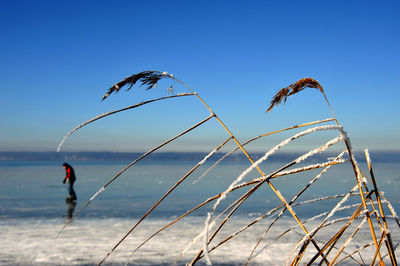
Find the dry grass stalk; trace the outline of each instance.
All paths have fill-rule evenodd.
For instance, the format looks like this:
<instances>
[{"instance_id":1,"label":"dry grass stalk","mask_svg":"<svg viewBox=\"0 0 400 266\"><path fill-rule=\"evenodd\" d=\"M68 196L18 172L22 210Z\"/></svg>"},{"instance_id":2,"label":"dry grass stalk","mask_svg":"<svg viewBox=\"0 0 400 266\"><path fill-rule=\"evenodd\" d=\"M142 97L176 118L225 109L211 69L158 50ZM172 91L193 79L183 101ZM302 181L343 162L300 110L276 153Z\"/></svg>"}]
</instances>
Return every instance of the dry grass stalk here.
<instances>
[{"instance_id":1,"label":"dry grass stalk","mask_svg":"<svg viewBox=\"0 0 400 266\"><path fill-rule=\"evenodd\" d=\"M292 165L299 162L316 153L321 152L326 149L330 146L337 142L341 138L337 138L332 141L330 141L318 148L298 158L288 165ZM245 194L243 200L241 197L241 200L235 208L231 213L232 214L228 215L220 225L220 226L215 232L210 240L207 240L208 243L210 243L212 239L220 229L227 220L239 206L247 197L253 193L253 190L249 195ZM323 174L321 172L321 175L320 175L316 178L297 195L296 196L288 205L290 206L298 197L302 193L316 180ZM269 178L271 178L276 175L284 169L280 169L282 170L276 172L276 173L271 174ZM277 219L275 221L280 217L287 208L285 206L285 208L281 213ZM199 259L202 252L202 251L200 251L197 256ZM337 159L338 159L345 153L343 152L339 155ZM234 185L236 181L232 183L228 190ZM214 205L214 209L215 209L218 202ZM192 262L193 264L196 260L196 257ZM261 158L260 160L256 162L256 164L260 162ZM267 181L265 180L269 177L266 177L264 181L261 182ZM254 187L254 191L258 188ZM302 132L298 134L302 135ZM327 170L329 167L325 169ZM311 130L306 131L307 132ZM203 249L204 251L204 246Z\"/></svg>"},{"instance_id":2,"label":"dry grass stalk","mask_svg":"<svg viewBox=\"0 0 400 266\"><path fill-rule=\"evenodd\" d=\"M153 102L176 97L194 95L211 112L211 116L191 128L150 150L126 167L109 181L109 182L93 195L86 205L78 211L74 218L100 193L123 172L138 161L210 119L215 118L228 134L229 138L206 156L191 169L187 174L177 181L163 197L153 205L131 229L113 248L103 259L99 264L102 264L105 260L132 231L176 188L213 154L232 139L238 147L225 155L203 173L202 177L236 150L240 150L249 160L251 167L243 172L226 190L204 201L172 221L154 233L143 242L133 251L131 256L153 237L189 214L210 203L215 200L214 207L207 220L205 229L201 235L205 235L203 247L192 260L190 264L195 264L200 258L207 257L210 262L209 253L246 230L265 217L274 215L281 210L275 219L264 232L249 257L249 261L262 239L287 209L298 225L285 231L276 238L279 239L292 230L303 237L293 248L288 260L295 250L301 246L291 265L298 265L311 242L317 251L309 264L313 263L318 257L322 257L321 263L332 264L337 260L342 252L347 256L339 261L343 262L346 257L360 263L345 251L347 242L339 250L333 261L328 261L328 256L333 249L337 249L335 245L349 226L362 215L365 214L363 221L346 241L350 241L365 221L368 223L375 248L376 255L381 263L383 258L380 251L382 243L385 241L392 264L397 264L393 246L386 220L389 216L384 216L382 203L386 202L389 209L400 228L399 218L391 205L377 188L371 166L370 173L374 189L369 192L365 179L353 155L350 141L337 120L334 114L322 87L317 81L311 78L304 78L279 91L273 98L267 111L271 111L274 106L286 101L288 96L293 95L308 87L318 89L323 95L332 113L333 118L291 127L258 136L242 144L238 140L229 129L198 94L185 84L172 75L165 72L153 71L144 71L133 75L113 85L104 95L103 100L113 93L118 92L123 86L128 86L127 91L135 85L146 86L146 90L156 87L157 83L162 79L167 78L177 82L184 86L190 93L177 94L148 101L98 116L80 125L68 133L59 146L59 149L68 136L80 128L106 116L137 107ZM295 202L302 193L311 189L313 183L334 164L343 163L343 160L338 159L319 164L310 165L294 169L283 171L317 153L325 151L328 147L341 140L344 141L356 179L356 184L349 193L323 197L296 203ZM268 185L282 203L226 238L209 250L209 245L222 228L236 212L236 210L264 184ZM339 130L341 136L316 149L312 150L302 156L267 175L259 168L259 164L275 152L295 139L318 130L326 130L329 129ZM269 151L260 160L254 161L243 146L257 139L284 131L330 121L336 122L336 126L325 126L307 130L296 135L284 141ZM283 175L292 175L322 167L326 167L320 173L312 179L288 202L270 180ZM334 198L342 198L333 209L321 213L303 222L298 217L293 208L302 205ZM225 209L209 224L214 213L220 201L224 199L227 193L248 186L252 186L248 191L244 193ZM322 242L317 239L317 234L321 229L339 221L346 221L345 225L321 248L317 245ZM342 206L350 196L358 195L362 198L356 210L351 217L333 220L329 219L340 210L354 207L350 205ZM261 177L242 184L237 184L250 170L256 169ZM322 222L310 231L306 229L305 224L314 219L318 219L325 216ZM375 216L383 236L378 240L375 234L371 213ZM374 207L376 203L370 198L373 193L377 196L378 209ZM218 225L211 236L207 237L208 232L214 225ZM303 229L304 235L296 231L296 227ZM224 219L217 224L217 220L224 215ZM358 252L363 263L361 248ZM171 84L170 93L173 93ZM369 206L373 206L370 212ZM355 193L357 187L359 191Z\"/></svg>"},{"instance_id":3,"label":"dry grass stalk","mask_svg":"<svg viewBox=\"0 0 400 266\"><path fill-rule=\"evenodd\" d=\"M360 254L361 251L370 246L373 245L373 242L370 242L359 248L350 254L349 254L341 259L341 260L336 263L337 265L341 265L339 264L345 261L345 260L351 256L356 254ZM361 262L363 263L359 265L366 265L366 262L364 261ZM362 259L362 256L359 257Z\"/></svg>"},{"instance_id":4,"label":"dry grass stalk","mask_svg":"<svg viewBox=\"0 0 400 266\"><path fill-rule=\"evenodd\" d=\"M231 138L229 138L222 143L214 150L209 154L201 161L198 163L188 172L173 185L156 203L147 211L131 229L123 236L111 250L102 260L99 264L100 266L108 257L133 231L157 206L176 188L188 177L201 165L203 164L205 160L211 156L214 153L224 146ZM211 114L210 118L214 116L212 115Z\"/></svg>"},{"instance_id":5,"label":"dry grass stalk","mask_svg":"<svg viewBox=\"0 0 400 266\"><path fill-rule=\"evenodd\" d=\"M252 142L261 138L275 134L285 131L304 127L317 124L333 121L335 119L331 118L329 119L321 120L293 126L279 130L264 134L253 138L247 141L242 144L243 147ZM214 168L233 153L239 150L241 148L239 147L234 148L234 149L227 153L211 166L194 182L198 182L200 180L205 176ZM278 176L280 175L279 173Z\"/></svg>"},{"instance_id":6,"label":"dry grass stalk","mask_svg":"<svg viewBox=\"0 0 400 266\"><path fill-rule=\"evenodd\" d=\"M330 167L330 165L328 165L317 175L311 180L310 180L308 184L299 191L292 199L289 203L289 205L293 205L293 204L307 189L325 173ZM268 232L277 221L284 213L287 210L285 206L275 219L267 228L261 236L252 251L247 261L247 263L249 263L254 253L261 242ZM343 156L345 152L343 152L337 156L333 161L337 161L338 160Z\"/></svg>"},{"instance_id":7,"label":"dry grass stalk","mask_svg":"<svg viewBox=\"0 0 400 266\"><path fill-rule=\"evenodd\" d=\"M182 93L184 94L180 94L163 97L146 101L127 107L117 110L112 111L102 114L99 115L93 118L82 123L67 133L59 144L57 148L57 152L58 152L62 149L61 148L70 135L71 135L76 131L85 126L91 123L103 118L120 112L136 108L144 105L162 100L168 99L185 96L192 96L196 94L190 93Z\"/></svg>"},{"instance_id":8,"label":"dry grass stalk","mask_svg":"<svg viewBox=\"0 0 400 266\"><path fill-rule=\"evenodd\" d=\"M218 247L225 243L232 238L250 227L260 221L266 217L271 218L271 216L275 215L278 210L285 206L284 205L280 205L271 210L265 214L259 217L250 223L231 235L212 248L211 247L210 252L214 250ZM340 195L330 196L331 197L318 198L301 202L293 205L294 206L299 206L309 204L313 202L323 201L330 199L342 198L346 197L345 193ZM302 223L306 224L309 222L324 216L330 212L325 212L312 217ZM352 205L348 205L338 208L337 211L345 210L359 206L359 204L354 204ZM341 222L351 218L349 217L345 219L340 219L329 223L325 223L322 227L326 227L332 225L330 224ZM275 240L277 240L300 225L296 225L296 226L288 229L283 233L278 236ZM273 242L272 241L260 250L264 250L267 246ZM350 196L356 196L360 194L355 193L355 194L351 193ZM256 254L254 257L258 255ZM202 256L199 257L202 258Z\"/></svg>"},{"instance_id":9,"label":"dry grass stalk","mask_svg":"<svg viewBox=\"0 0 400 266\"><path fill-rule=\"evenodd\" d=\"M206 226L204 234L206 237L208 230L208 225L213 213L215 212L218 205L225 197L229 190L233 187L248 173L253 169L259 169L258 165L265 160L272 154L282 147L286 145L291 141L311 133L321 130L326 130L337 129L337 126L322 126L320 127L312 128L299 133L283 141L270 150L265 155L255 162L238 177L227 189L214 205L211 214L210 212L206 221ZM254 191L250 190L249 193L253 193L259 186L265 182L269 185L278 196L295 219L299 224L306 234L308 234L307 229L302 224L290 206L284 198L276 188L268 181L274 174L278 173L287 168L303 160L312 155L325 149L331 145L336 142L328 142L328 144L323 146L310 152L286 165L275 173L272 174L267 177L261 182L254 187ZM197 256L193 259L191 263L195 263L203 251L207 251L204 249L199 252ZM313 245L318 249L318 247L314 241L312 241ZM206 242L210 242L207 239Z\"/></svg>"},{"instance_id":10,"label":"dry grass stalk","mask_svg":"<svg viewBox=\"0 0 400 266\"><path fill-rule=\"evenodd\" d=\"M210 115L209 117L200 122L186 130L155 147L148 151L138 158L129 164L123 169L113 177L94 194L66 223L63 227L58 233L56 237L57 238L66 227L70 224L71 224L72 220L80 214L92 201L123 173L128 169L146 157L162 147L182 136L208 121L209 120L214 117L214 115Z\"/></svg>"},{"instance_id":11,"label":"dry grass stalk","mask_svg":"<svg viewBox=\"0 0 400 266\"><path fill-rule=\"evenodd\" d=\"M305 235L301 241L299 241L297 245L293 247L292 252L299 246L302 244L302 247L291 264L292 265L297 265L304 254L308 245L310 241L323 226L328 220L331 217L336 213L343 204L343 203L347 201L351 194L356 190L358 186L356 185L351 189L349 193L348 192L344 198L338 203L336 205L323 220L320 224L313 229L309 234ZM323 247L317 254L316 257L320 256L324 251L327 247ZM353 220L359 215L360 211L361 210L357 210L354 215ZM340 237L342 235L337 233L336 237ZM351 224L350 220L349 222L349 226Z\"/></svg>"},{"instance_id":12,"label":"dry grass stalk","mask_svg":"<svg viewBox=\"0 0 400 266\"><path fill-rule=\"evenodd\" d=\"M262 181L254 186L249 191L244 194L238 199L235 202L236 205L234 210L230 213L228 218L232 215L235 210L252 194L265 182L267 182L269 177L271 177L276 174L295 164L294 160L290 163L289 163L277 170ZM194 264L198 261L200 256L206 250L202 249L197 254L190 263L189 265L193 265ZM211 241L222 227L225 223L227 219L225 219L218 228L209 239L206 240L209 244ZM206 223L206 227L204 231L208 231L209 229L209 220L211 220L211 216L209 215ZM226 194L226 191L221 194ZM214 208L216 208L216 205L214 205ZM222 198L221 196L219 200Z\"/></svg>"},{"instance_id":13,"label":"dry grass stalk","mask_svg":"<svg viewBox=\"0 0 400 266\"><path fill-rule=\"evenodd\" d=\"M342 235L345 231L356 219L358 217L362 214L367 212L367 210L365 210L361 211L362 207L363 207L363 203L360 203L358 207L351 217L350 217L345 225L332 237L322 249L321 251L322 251L326 250L329 246L333 244L333 246L336 242ZM310 265L321 255L319 251L308 263L308 265ZM327 221L327 219L323 219L325 220L312 232L316 232L314 234L320 229L321 229L323 224ZM342 204L346 199L347 201L347 197L345 197L334 209L338 209L337 208L341 202ZM352 191L353 191L357 189L357 185L351 190ZM303 254L298 254L298 255L295 260L302 255ZM367 195L368 199L371 195L371 193ZM330 211L333 212L334 210Z\"/></svg>"},{"instance_id":14,"label":"dry grass stalk","mask_svg":"<svg viewBox=\"0 0 400 266\"><path fill-rule=\"evenodd\" d=\"M368 166L370 173L371 180L374 187L374 193L378 202L379 210L381 219L382 219L384 227L384 231L382 232L386 237L385 243L388 250L388 253L390 257L391 261L393 265L397 265L397 263L394 251L393 244L391 239L391 235L388 229L388 228L385 215L383 209L382 205L379 191L376 182L374 174L372 167L372 163L369 154L368 150L366 148L365 153L365 154Z\"/></svg>"}]
</instances>

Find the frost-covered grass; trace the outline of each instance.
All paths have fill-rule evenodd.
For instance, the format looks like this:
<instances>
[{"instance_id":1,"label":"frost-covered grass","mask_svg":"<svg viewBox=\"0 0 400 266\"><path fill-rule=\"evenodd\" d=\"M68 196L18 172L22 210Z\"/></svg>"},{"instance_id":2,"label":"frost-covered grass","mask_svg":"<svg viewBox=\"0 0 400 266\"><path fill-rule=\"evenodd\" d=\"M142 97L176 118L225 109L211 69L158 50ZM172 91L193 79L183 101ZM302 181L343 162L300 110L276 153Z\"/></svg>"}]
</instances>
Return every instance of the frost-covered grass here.
<instances>
[{"instance_id":1,"label":"frost-covered grass","mask_svg":"<svg viewBox=\"0 0 400 266\"><path fill-rule=\"evenodd\" d=\"M395 251L399 238L394 238L399 229L398 224L391 222L389 230L388 217L398 221L398 217L389 203L378 189L375 181L370 160L368 158L369 174L362 172L353 155L350 139L337 119L321 85L313 78L304 78L278 91L271 101L268 111L306 88L315 88L322 94L332 114L332 118L294 126L261 135L240 144L238 139L198 94L174 76L165 72L153 71L145 71L126 78L112 86L105 95L104 99L117 92L124 86L131 88L137 83L144 85L149 89L154 88L161 79L168 79L182 87L184 92L143 102L129 107L101 115L83 123L68 133L59 146L59 150L70 135L80 128L107 116L167 99L186 96L195 96L210 113L210 116L165 142L152 148L127 166L100 188L78 212L75 216L85 209L89 204L125 171L155 151L200 126L206 126L209 120L215 120L226 132L228 138L197 163L161 196L149 210L125 232L120 232L116 229L109 235L102 231L96 232L101 239L94 247L102 247L106 241L109 248L98 252L100 264L107 263L121 251L123 245L129 245L131 252L121 255L131 261L145 260L150 257L155 258L162 253L164 260L156 263L172 262L207 263L244 263L297 264L322 262L327 264L336 262L354 264L372 263L383 261L396 264ZM203 179L226 158L235 151L239 151L248 159L249 165L232 177L232 181L224 190L189 209L182 210L182 216L170 219L165 225L158 224L153 230L146 228L148 235L129 243L130 235L137 236L142 234L142 222L169 197L173 197L174 191L202 167L205 162L228 142L235 144L235 148L207 169L196 179L191 181L195 184ZM283 148L310 135L315 135L328 130L333 131L335 137L275 169L266 168L269 158ZM260 210L261 215L240 225L235 222L237 210L250 203L253 195L266 190L275 197L276 206L268 210ZM256 160L249 153L245 147L249 143L285 131L295 130L301 127L310 127L282 141ZM351 165L348 176L336 176L337 183L347 179L339 193L328 188L322 197L317 185L318 181L326 177L326 172L332 168ZM182 219L196 212L200 208L208 208L208 213L204 218L204 223L188 229ZM316 163L312 161L316 154L329 154L331 148L338 145L343 152L334 159ZM309 207L319 213L313 217L303 218L299 210ZM158 237L165 237L166 246L156 246L165 241L156 241L151 250L146 253L146 247ZM280 184L285 181L293 184L290 190L281 191ZM67 223L61 231L59 241L74 224ZM347 215L338 215L343 210L347 211ZM177 225L178 231L168 231ZM298 202L306 195L305 201ZM228 227L231 232L225 233ZM168 93L173 92L171 86ZM342 159L346 153L347 158Z\"/></svg>"}]
</instances>

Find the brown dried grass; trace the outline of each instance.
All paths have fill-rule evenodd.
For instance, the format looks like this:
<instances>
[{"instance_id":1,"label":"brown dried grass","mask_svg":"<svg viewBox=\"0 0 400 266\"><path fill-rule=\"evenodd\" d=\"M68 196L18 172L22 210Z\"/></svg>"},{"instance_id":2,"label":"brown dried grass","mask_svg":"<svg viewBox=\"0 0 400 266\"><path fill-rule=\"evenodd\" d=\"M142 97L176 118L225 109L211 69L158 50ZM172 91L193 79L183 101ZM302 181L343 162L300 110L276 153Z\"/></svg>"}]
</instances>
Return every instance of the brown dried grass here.
<instances>
[{"instance_id":1,"label":"brown dried grass","mask_svg":"<svg viewBox=\"0 0 400 266\"><path fill-rule=\"evenodd\" d=\"M350 217L347 222L330 241L324 244L322 249L318 246L317 235L322 227L326 226L335 220L327 221L350 196L354 195L352 190L331 210L319 227L309 233L305 227L306 221L301 222L292 209L297 205L296 200L306 190L310 189L315 180L319 179L318 175L302 188L291 201L287 201L277 189L270 183L270 179L279 177L283 175L295 175L296 171L281 173L281 171L294 165L296 161L288 163L271 174L267 175L257 168L262 177L234 187L228 193L234 190L238 190L248 186L253 186L233 201L220 215L229 212L217 227L210 238L206 238L207 246L212 244L213 239L228 220L236 211L244 201L251 197L253 193L261 187L268 188L264 183L270 186L283 204L272 209L270 213L281 209L281 214L271 223L254 248L252 254L269 230L287 209L303 230L303 238L297 243L301 246L291 264L296 265L302 261L309 244L312 243L317 251L312 259L307 263L311 263L317 259L321 259L321 263L333 263L339 256L343 250L339 250L333 261L329 254L348 226L354 222L356 217L366 213L369 224L373 225L369 214L374 215L379 224L383 222L385 227L379 226L382 236L378 244L372 225L371 228L372 237L375 243L375 255L381 263L383 258L381 247L384 240L387 247L387 252L393 265L397 265L392 241L382 208L380 197L384 198L379 192L371 169L371 175L374 187L370 193L367 186L362 180L360 171L353 157L349 141L341 129L340 133L345 140L346 150L350 157L356 176L356 182L360 189L359 194L361 201L358 208L353 215L354 219ZM238 146L234 150L241 150L253 165L256 165L245 149L245 145L257 139L288 130L323 122L334 121L340 126L336 118L313 122L276 131L256 137L242 144L236 138L206 103L192 90L185 84L166 72L154 71L144 71L128 77L112 86L103 97L104 101L110 94L118 92L121 88L128 85L127 91L135 85L146 86L146 90L153 88L162 78L170 78L178 82L192 92L184 95L195 95L211 113L210 117L154 148L130 164L114 177L82 207L74 217L78 215L91 201L122 173L128 168L160 147L164 146L212 118L216 118L221 125L228 133L230 137L213 151L210 154L218 150L232 138ZM318 89L323 95L334 117L333 111L319 82L311 78L304 78L280 90L274 96L267 111L267 113L282 102L286 102L287 97L295 94L309 87ZM165 194L121 239L103 259L99 264L102 264L105 260L132 231L177 187L197 169L208 157L198 163L185 175L174 184ZM226 192L222 193L206 200L199 204L157 231L136 248L135 252L157 234L199 208L221 197ZM94 121L114 113L138 107L151 102L183 95L176 95L156 99L119 110L107 113L78 126L74 131ZM266 216L260 217L235 233L228 236L219 244L213 247L210 252L229 240L233 239L236 234L245 230ZM190 264L194 264L200 259L208 256L208 248L198 250L197 254ZM376 195L379 206L379 212L377 212L373 201L367 202L372 194ZM321 198L316 198L315 201L320 201L337 197L337 195ZM390 206L390 203L386 201L392 214L397 220L399 226L398 218ZM349 258L355 260L349 253L343 252L346 256L339 261ZM315 168L302 167L300 172L305 172ZM281 238L287 232L283 232L277 239ZM217 164L225 158L224 156ZM252 257L250 253L249 262ZM326 170L332 165L328 165ZM63 227L64 229L70 222ZM369 207L372 206L372 212ZM226 155L229 156L232 152Z\"/></svg>"},{"instance_id":2,"label":"brown dried grass","mask_svg":"<svg viewBox=\"0 0 400 266\"><path fill-rule=\"evenodd\" d=\"M324 94L324 91L322 87L319 82L312 78L303 78L292 84L287 87L283 88L276 93L271 101L269 106L267 110L267 112L272 111L273 107L279 105L282 101L286 102L288 96L294 95L295 94L299 92L308 87L311 88L315 88L319 90L320 90L320 92Z\"/></svg>"}]
</instances>

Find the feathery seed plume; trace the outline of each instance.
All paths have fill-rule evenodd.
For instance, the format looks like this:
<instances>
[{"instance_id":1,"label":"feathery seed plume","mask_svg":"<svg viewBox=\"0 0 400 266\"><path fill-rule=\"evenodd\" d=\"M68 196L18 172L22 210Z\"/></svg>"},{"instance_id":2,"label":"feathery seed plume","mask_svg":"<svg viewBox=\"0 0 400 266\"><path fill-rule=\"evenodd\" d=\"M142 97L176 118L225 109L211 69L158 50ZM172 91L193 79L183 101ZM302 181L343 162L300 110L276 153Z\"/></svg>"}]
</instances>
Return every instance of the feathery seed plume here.
<instances>
[{"instance_id":1,"label":"feathery seed plume","mask_svg":"<svg viewBox=\"0 0 400 266\"><path fill-rule=\"evenodd\" d=\"M126 89L129 90L138 82L140 82L140 86L142 86L147 85L146 90L148 90L154 87L155 87L159 80L166 77L170 78L173 76L168 74L167 72L153 71L144 71L139 73L132 75L117 83L112 86L103 97L102 101L103 100L106 99L110 94L114 92L118 92L122 87L128 84L130 86Z\"/></svg>"},{"instance_id":2,"label":"feathery seed plume","mask_svg":"<svg viewBox=\"0 0 400 266\"><path fill-rule=\"evenodd\" d=\"M320 83L312 78L303 78L292 84L278 91L271 101L270 104L269 109L268 107L267 112L271 111L273 107L279 105L282 101L286 102L288 96L294 95L295 94L308 87L318 89L324 94L323 87L319 84Z\"/></svg>"}]
</instances>

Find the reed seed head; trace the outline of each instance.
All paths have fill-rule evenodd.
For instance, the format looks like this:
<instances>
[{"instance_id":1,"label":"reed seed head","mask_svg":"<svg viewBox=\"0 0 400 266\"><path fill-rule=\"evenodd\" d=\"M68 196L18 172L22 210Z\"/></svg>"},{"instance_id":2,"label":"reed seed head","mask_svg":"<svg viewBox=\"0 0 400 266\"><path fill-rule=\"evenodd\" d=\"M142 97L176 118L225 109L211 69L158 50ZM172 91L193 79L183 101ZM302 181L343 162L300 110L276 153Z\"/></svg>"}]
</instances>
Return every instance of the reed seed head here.
<instances>
[{"instance_id":1,"label":"reed seed head","mask_svg":"<svg viewBox=\"0 0 400 266\"><path fill-rule=\"evenodd\" d=\"M112 86L103 97L102 100L106 99L110 94L114 92L118 92L122 87L128 84L129 86L126 90L130 90L135 84L139 82L141 87L142 86L147 86L145 90L148 90L156 86L159 80L166 77L172 78L172 75L170 75L166 72L154 71L145 71L132 75L117 83Z\"/></svg>"},{"instance_id":2,"label":"reed seed head","mask_svg":"<svg viewBox=\"0 0 400 266\"><path fill-rule=\"evenodd\" d=\"M312 78L303 78L292 84L278 91L275 95L271 101L268 110L267 108L267 112L272 111L273 107L279 105L282 101L286 102L288 96L293 95L308 87L313 88L319 89L321 93L325 94L324 93L322 86L320 85L318 81L317 81Z\"/></svg>"}]
</instances>

